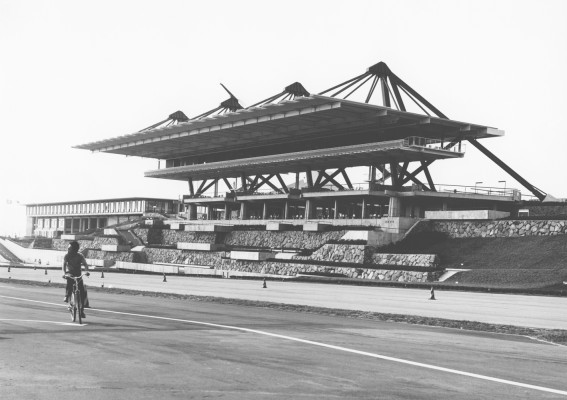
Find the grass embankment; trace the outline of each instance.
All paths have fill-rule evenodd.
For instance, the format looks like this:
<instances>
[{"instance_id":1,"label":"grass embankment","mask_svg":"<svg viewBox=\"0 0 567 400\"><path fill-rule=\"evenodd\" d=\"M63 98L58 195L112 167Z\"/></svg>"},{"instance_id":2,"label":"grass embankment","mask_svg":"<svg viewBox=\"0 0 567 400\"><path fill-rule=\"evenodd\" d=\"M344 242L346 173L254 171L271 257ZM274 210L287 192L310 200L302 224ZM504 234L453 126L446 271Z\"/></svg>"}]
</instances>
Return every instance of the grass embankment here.
<instances>
[{"instance_id":1,"label":"grass embankment","mask_svg":"<svg viewBox=\"0 0 567 400\"><path fill-rule=\"evenodd\" d=\"M560 289L567 280L567 236L563 235L553 236L537 236L494 238L472 238L452 239L441 233L422 232L409 237L396 244L381 248L379 252L406 253L419 253L438 254L442 268L470 269L471 271L461 272L453 276L446 281L449 286L453 284L492 288L551 289Z\"/></svg>"}]
</instances>

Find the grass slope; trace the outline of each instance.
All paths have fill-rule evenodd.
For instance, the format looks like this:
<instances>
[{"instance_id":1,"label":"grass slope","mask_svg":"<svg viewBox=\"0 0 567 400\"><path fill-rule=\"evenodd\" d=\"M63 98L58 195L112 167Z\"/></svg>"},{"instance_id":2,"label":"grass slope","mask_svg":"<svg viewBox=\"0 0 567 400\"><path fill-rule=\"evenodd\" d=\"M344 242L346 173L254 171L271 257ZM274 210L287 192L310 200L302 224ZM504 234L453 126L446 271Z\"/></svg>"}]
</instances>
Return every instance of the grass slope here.
<instances>
[{"instance_id":1,"label":"grass slope","mask_svg":"<svg viewBox=\"0 0 567 400\"><path fill-rule=\"evenodd\" d=\"M538 236L495 238L472 238L452 239L444 234L433 232L422 232L411 236L398 243L378 249L379 252L405 253L417 253L438 254L441 267L448 268L471 269L471 271L458 273L446 281L447 284L458 283L463 285L492 288L530 288L535 289L559 287L567 280L567 235L549 236Z\"/></svg>"},{"instance_id":2,"label":"grass slope","mask_svg":"<svg viewBox=\"0 0 567 400\"><path fill-rule=\"evenodd\" d=\"M499 238L474 238L452 239L443 234L427 232L423 232L407 238L395 244L378 249L378 252L438 254L443 268L489 269L554 269L567 267L567 235Z\"/></svg>"}]
</instances>

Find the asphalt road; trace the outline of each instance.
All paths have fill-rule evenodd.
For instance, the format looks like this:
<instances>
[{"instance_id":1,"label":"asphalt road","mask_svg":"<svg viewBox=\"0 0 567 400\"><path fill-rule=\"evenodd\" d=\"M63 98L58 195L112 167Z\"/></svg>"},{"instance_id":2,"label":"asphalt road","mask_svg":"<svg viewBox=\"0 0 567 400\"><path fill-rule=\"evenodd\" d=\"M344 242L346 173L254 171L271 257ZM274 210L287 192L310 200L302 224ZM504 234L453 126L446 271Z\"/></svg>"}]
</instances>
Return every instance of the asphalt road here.
<instances>
[{"instance_id":1,"label":"asphalt road","mask_svg":"<svg viewBox=\"0 0 567 400\"><path fill-rule=\"evenodd\" d=\"M535 399L567 398L567 347L538 342L521 337L281 311L270 309L185 300L115 294L91 291L89 295L93 309L87 310L86 325L72 324L62 299L63 288L20 285L14 282L0 284L0 399L200 399L204 398L245 399Z\"/></svg>"},{"instance_id":2,"label":"asphalt road","mask_svg":"<svg viewBox=\"0 0 567 400\"><path fill-rule=\"evenodd\" d=\"M436 290L436 301L429 301L430 294L429 290L320 284L297 282L267 281L268 289L262 289L262 281L252 280L200 278L167 276L167 282L163 282L163 276L156 275L107 273L101 279L101 272L94 272L84 281L87 286L123 288L138 290L267 301L272 302L375 312L413 315L458 320L467 320L498 324L505 324L538 328L567 329L567 297L551 297ZM48 270L48 276L43 270L12 268L10 274L4 266L0 271L0 278L6 278L43 281L62 282L60 270Z\"/></svg>"}]
</instances>

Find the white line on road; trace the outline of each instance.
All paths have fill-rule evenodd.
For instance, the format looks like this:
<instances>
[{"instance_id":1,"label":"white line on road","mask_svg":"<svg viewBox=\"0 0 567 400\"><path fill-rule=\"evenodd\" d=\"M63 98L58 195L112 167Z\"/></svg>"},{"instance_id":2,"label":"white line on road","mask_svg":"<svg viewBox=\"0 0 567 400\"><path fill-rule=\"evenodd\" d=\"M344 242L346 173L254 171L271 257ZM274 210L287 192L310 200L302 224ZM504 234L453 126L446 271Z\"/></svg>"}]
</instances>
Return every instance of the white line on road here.
<instances>
[{"instance_id":1,"label":"white line on road","mask_svg":"<svg viewBox=\"0 0 567 400\"><path fill-rule=\"evenodd\" d=\"M107 313L155 319L187 323L233 330L258 334L311 345L370 357L414 366L479 379L524 388L567 396L567 391L555 389L514 381L448 368L383 355L323 343L269 332L240 327L205 322L141 314L91 308L90 311L97 311ZM0 295L1 298L5 298L51 305L63 306L60 304Z\"/></svg>"},{"instance_id":2,"label":"white line on road","mask_svg":"<svg viewBox=\"0 0 567 400\"><path fill-rule=\"evenodd\" d=\"M84 324L80 325L75 323L66 323L58 321L50 321L36 320L16 319L0 319L0 323L5 321L10 322L22 322L41 323L56 324L58 325L73 326L80 327L85 326L88 324Z\"/></svg>"}]
</instances>

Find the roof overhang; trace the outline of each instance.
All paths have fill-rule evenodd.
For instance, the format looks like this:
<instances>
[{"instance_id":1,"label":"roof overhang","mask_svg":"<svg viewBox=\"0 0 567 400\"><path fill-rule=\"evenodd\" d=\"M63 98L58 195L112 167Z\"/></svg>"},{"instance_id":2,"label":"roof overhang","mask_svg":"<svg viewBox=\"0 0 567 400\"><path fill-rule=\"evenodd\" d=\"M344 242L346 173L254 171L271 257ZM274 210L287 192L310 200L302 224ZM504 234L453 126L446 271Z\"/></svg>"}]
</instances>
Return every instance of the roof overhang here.
<instances>
[{"instance_id":1,"label":"roof overhang","mask_svg":"<svg viewBox=\"0 0 567 400\"><path fill-rule=\"evenodd\" d=\"M246 156L256 157L278 152L280 146L288 146L282 153L310 148L335 147L347 144L386 141L415 136L444 140L479 139L504 135L502 131L490 127L395 110L391 108L317 95L313 95L273 104L269 104L197 120L192 120L169 126L81 145L74 147L94 151L161 159L171 159L196 157L201 162L233 158L217 156L222 153L243 151Z\"/></svg>"}]
</instances>

